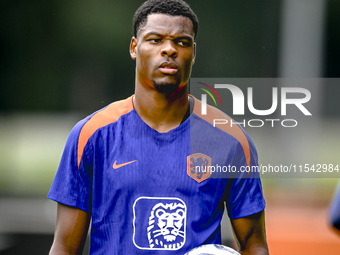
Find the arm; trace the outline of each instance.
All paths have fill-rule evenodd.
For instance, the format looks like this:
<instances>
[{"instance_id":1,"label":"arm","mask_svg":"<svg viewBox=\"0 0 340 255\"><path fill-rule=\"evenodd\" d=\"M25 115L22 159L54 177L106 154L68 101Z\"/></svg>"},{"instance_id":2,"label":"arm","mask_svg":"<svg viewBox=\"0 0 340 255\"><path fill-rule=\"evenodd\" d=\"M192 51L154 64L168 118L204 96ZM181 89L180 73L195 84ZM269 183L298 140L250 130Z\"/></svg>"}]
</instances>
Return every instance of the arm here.
<instances>
[{"instance_id":1,"label":"arm","mask_svg":"<svg viewBox=\"0 0 340 255\"><path fill-rule=\"evenodd\" d=\"M54 239L49 255L71 255L82 254L82 252L86 238L90 221L90 214L77 208L68 206L58 203L56 225Z\"/></svg>"},{"instance_id":2,"label":"arm","mask_svg":"<svg viewBox=\"0 0 340 255\"><path fill-rule=\"evenodd\" d=\"M329 222L331 225L335 233L339 234L340 236L340 183L339 181L335 194L334 192L334 196L330 205L329 212Z\"/></svg>"},{"instance_id":3,"label":"arm","mask_svg":"<svg viewBox=\"0 0 340 255\"><path fill-rule=\"evenodd\" d=\"M266 239L265 226L264 214L264 210L260 212L246 217L235 219L231 219L231 223L233 227L234 232L238 241L240 249L240 253L243 255L269 255Z\"/></svg>"}]
</instances>

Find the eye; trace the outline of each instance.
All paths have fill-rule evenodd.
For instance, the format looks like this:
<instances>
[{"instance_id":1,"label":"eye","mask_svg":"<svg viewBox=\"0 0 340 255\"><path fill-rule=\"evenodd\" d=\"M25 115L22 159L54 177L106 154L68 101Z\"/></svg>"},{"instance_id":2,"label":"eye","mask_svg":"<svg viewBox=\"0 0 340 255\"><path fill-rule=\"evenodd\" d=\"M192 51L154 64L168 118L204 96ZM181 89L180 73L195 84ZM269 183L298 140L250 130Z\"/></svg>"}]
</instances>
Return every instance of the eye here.
<instances>
[{"instance_id":1,"label":"eye","mask_svg":"<svg viewBox=\"0 0 340 255\"><path fill-rule=\"evenodd\" d=\"M178 41L178 45L182 46L186 46L187 47L191 45L188 41L183 40L179 40L181 41Z\"/></svg>"},{"instance_id":2,"label":"eye","mask_svg":"<svg viewBox=\"0 0 340 255\"><path fill-rule=\"evenodd\" d=\"M162 40L158 38L156 39L149 39L149 43L150 42L155 44L160 42Z\"/></svg>"}]
</instances>

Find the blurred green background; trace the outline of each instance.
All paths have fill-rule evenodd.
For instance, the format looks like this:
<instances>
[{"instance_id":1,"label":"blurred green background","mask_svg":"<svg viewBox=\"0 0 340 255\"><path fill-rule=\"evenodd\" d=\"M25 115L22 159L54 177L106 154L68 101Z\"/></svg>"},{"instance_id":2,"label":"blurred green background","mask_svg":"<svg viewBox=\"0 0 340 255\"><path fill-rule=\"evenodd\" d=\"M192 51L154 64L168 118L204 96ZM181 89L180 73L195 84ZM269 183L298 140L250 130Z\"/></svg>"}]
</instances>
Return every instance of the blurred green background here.
<instances>
[{"instance_id":1,"label":"blurred green background","mask_svg":"<svg viewBox=\"0 0 340 255\"><path fill-rule=\"evenodd\" d=\"M130 58L128 49L132 33L132 17L134 12L143 1L44 1L17 1L1 1L0 18L0 136L1 140L0 147L0 190L1 194L25 196L45 196L53 178L69 130L80 119L112 102L130 96L134 91L134 61ZM284 1L233 1L187 1L199 17L200 25L197 40L197 57L191 77L235 77L239 78L280 77L280 47L282 47L282 21ZM340 1L324 1L321 48L320 71L311 77L340 77L340 51L339 47ZM340 110L337 97L340 93L340 86L330 86L324 89L321 109L322 117L339 118ZM310 44L307 39L305 48Z\"/></svg>"},{"instance_id":2,"label":"blurred green background","mask_svg":"<svg viewBox=\"0 0 340 255\"><path fill-rule=\"evenodd\" d=\"M1 0L0 6L0 215L5 215L0 222L0 254L1 252L1 233L31 232L42 233L51 233L54 223L47 219L48 225L45 230L4 225L5 217L12 213L1 201L11 198L20 199L24 198L45 199L53 179L68 134L77 121L112 102L130 96L134 91L134 63L129 54L129 46L132 35L132 18L135 11L143 1L132 0L126 1L76 1ZM197 40L197 53L196 62L193 68L192 77L229 77L242 78L289 77L290 73L286 71L285 52L288 35L285 31L290 18L286 15L293 12L287 6L295 3L289 0L211 0L187 0L198 16L200 24ZM309 56L308 47L317 49L316 66L313 72L301 73L301 77L333 78L340 76L340 35L339 31L340 19L340 0L295 0L304 6L300 11L307 16L304 31L317 34L315 38L305 38L301 53L306 49L305 55ZM322 86L320 97L321 102L318 109L320 120L331 124L325 138L332 142L333 147L339 136L336 131L339 127L340 109L338 98L340 94L340 86ZM291 189L298 186L310 190L322 191L322 197L326 193L325 202L329 201L337 180L331 179L264 180L264 189L269 198L273 189ZM266 154L264 135L255 130L253 139L260 152ZM315 21L318 16L317 26L311 21ZM303 22L292 26L303 26ZM43 209L47 215L50 209ZM305 17L299 13L296 17ZM312 6L319 3L319 7Z\"/></svg>"}]
</instances>

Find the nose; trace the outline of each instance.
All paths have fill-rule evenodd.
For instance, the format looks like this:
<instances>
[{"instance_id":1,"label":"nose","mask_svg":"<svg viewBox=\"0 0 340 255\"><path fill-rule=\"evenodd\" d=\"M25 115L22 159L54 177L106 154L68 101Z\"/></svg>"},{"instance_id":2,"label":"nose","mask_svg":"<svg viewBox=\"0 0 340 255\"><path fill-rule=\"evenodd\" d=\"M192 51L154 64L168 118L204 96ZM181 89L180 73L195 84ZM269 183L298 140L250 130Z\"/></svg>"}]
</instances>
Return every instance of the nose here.
<instances>
[{"instance_id":1,"label":"nose","mask_svg":"<svg viewBox=\"0 0 340 255\"><path fill-rule=\"evenodd\" d=\"M174 58L176 58L178 53L176 48L174 44L175 43L169 40L166 40L163 45L162 51L161 52L162 56L168 56Z\"/></svg>"}]
</instances>

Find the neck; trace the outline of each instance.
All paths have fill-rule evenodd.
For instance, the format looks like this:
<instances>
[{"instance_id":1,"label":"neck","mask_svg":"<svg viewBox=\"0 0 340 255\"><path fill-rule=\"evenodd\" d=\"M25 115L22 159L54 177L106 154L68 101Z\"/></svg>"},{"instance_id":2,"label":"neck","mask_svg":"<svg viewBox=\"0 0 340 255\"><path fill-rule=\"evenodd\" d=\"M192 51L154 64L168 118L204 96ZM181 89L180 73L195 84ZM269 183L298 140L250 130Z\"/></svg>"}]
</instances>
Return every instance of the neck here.
<instances>
[{"instance_id":1,"label":"neck","mask_svg":"<svg viewBox=\"0 0 340 255\"><path fill-rule=\"evenodd\" d=\"M161 133L167 132L179 126L187 110L188 104L188 93L187 86L183 87L179 92L174 93L170 95L160 93L154 89L147 89L142 86L136 86L134 101L134 107L137 113L145 123L154 129Z\"/></svg>"}]
</instances>

